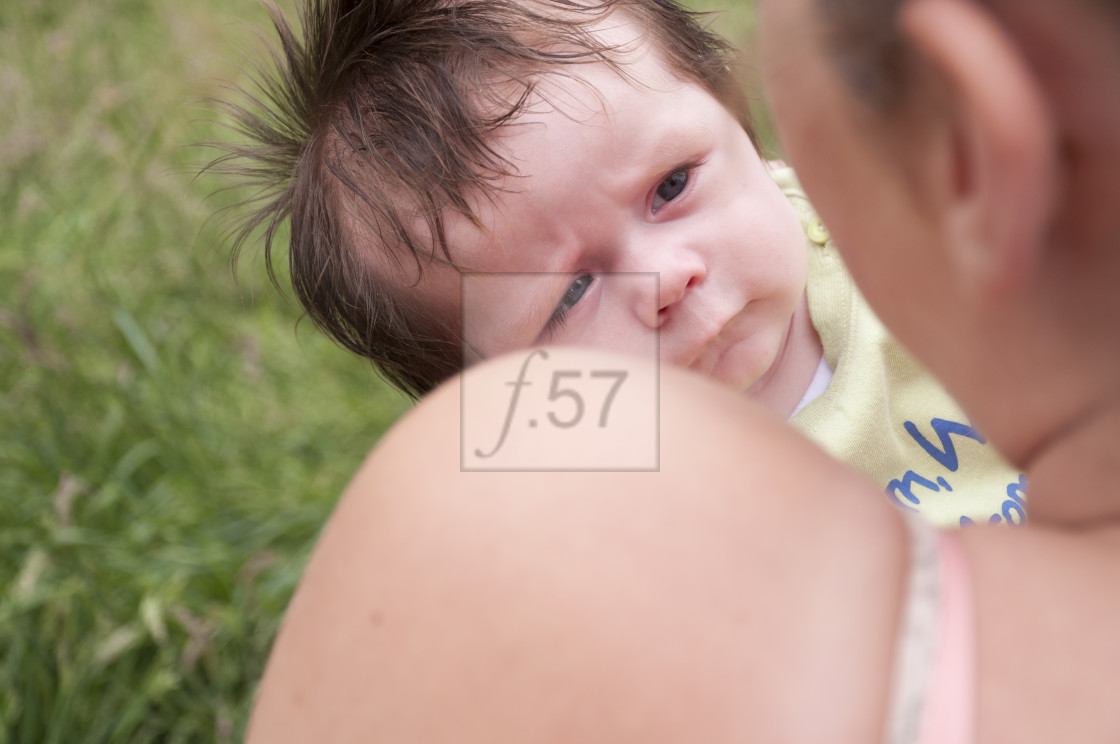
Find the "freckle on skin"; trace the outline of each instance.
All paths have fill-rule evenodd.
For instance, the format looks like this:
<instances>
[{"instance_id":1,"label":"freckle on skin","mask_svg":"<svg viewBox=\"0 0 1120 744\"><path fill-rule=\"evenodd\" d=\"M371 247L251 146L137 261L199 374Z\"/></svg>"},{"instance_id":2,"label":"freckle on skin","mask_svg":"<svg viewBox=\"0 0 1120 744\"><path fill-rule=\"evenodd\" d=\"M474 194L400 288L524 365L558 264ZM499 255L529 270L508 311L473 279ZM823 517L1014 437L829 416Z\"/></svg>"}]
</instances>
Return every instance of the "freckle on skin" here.
<instances>
[{"instance_id":1,"label":"freckle on skin","mask_svg":"<svg viewBox=\"0 0 1120 744\"><path fill-rule=\"evenodd\" d=\"M385 618L383 612L379 610L375 610L370 614L369 619L370 624L374 626L380 626L384 624Z\"/></svg>"}]
</instances>

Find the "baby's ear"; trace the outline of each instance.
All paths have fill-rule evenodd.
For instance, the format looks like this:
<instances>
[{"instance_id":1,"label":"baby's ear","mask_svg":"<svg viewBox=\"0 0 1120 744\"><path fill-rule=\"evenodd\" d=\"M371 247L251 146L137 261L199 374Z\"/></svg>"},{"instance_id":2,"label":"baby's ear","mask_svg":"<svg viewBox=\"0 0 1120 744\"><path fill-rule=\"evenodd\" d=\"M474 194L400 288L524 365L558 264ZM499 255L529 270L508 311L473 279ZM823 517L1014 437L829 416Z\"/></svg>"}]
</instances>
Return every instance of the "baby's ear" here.
<instances>
[{"instance_id":1,"label":"baby's ear","mask_svg":"<svg viewBox=\"0 0 1120 744\"><path fill-rule=\"evenodd\" d=\"M994 301L1020 288L1037 266L1056 205L1059 164L1055 124L1045 94L1012 35L986 8L974 0L905 0L901 16L902 32L943 86L950 110L944 126L939 128L935 152L941 161L925 175L941 182L932 184L938 200L938 216L952 262L966 286Z\"/></svg>"}]
</instances>

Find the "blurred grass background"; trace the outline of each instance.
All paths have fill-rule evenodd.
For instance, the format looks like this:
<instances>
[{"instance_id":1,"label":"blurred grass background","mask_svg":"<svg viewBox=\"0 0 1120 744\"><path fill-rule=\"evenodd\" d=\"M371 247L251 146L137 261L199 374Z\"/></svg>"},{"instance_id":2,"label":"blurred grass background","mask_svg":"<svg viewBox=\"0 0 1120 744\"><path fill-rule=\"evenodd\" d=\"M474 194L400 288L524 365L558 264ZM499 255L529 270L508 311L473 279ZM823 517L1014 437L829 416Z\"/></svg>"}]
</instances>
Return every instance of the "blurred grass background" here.
<instances>
[{"instance_id":1,"label":"blurred grass background","mask_svg":"<svg viewBox=\"0 0 1120 744\"><path fill-rule=\"evenodd\" d=\"M281 615L318 532L347 480L376 439L408 406L367 367L323 339L267 281L259 252L246 252L235 283L213 214L229 197L205 198L223 184L210 176L192 184L198 165L215 155L191 143L229 138L194 101L222 94L218 80L243 80L238 69L260 49L249 28L265 29L265 14L255 0L5 0L0 3L0 744L92 742L229 742L241 740L255 686ZM737 42L748 39L752 15L746 0L715 22Z\"/></svg>"}]
</instances>

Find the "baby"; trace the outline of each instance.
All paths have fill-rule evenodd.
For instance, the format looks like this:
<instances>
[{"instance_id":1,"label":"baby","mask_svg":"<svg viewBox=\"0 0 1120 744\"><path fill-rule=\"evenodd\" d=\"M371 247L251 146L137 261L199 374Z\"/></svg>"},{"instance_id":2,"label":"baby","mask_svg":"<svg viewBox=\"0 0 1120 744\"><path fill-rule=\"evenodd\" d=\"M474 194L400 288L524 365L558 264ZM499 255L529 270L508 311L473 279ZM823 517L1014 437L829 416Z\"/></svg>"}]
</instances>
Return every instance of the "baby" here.
<instances>
[{"instance_id":1,"label":"baby","mask_svg":"<svg viewBox=\"0 0 1120 744\"><path fill-rule=\"evenodd\" d=\"M1024 479L1001 460L947 394L890 338L863 302L791 173L760 158L743 99L730 73L732 52L690 13L665 0L610 0L594 5L566 0L414 0L406 1L306 0L301 41L278 14L273 18L283 43L275 76L263 82L263 100L233 112L255 145L229 147L236 158L218 162L264 189L259 206L240 227L237 246L264 224L268 251L280 222L291 219L290 259L296 295L315 322L346 347L375 361L388 379L413 396L423 395L474 359L544 343L579 344L635 352L657 347L662 361L691 368L755 398L877 481L898 506L940 525L1025 521Z\"/></svg>"}]
</instances>

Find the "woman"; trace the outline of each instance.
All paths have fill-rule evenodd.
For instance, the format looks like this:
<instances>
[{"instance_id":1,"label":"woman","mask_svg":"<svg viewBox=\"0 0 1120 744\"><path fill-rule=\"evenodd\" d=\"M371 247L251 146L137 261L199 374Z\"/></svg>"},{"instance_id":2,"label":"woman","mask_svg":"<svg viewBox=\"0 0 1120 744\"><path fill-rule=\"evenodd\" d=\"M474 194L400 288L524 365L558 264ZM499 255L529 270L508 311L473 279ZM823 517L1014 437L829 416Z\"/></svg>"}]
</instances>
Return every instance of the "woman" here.
<instances>
[{"instance_id":1,"label":"woman","mask_svg":"<svg viewBox=\"0 0 1120 744\"><path fill-rule=\"evenodd\" d=\"M356 477L320 542L274 649L251 726L250 741L522 742L945 741L1120 741L1118 620L1120 428L1120 255L1115 204L1120 195L1120 11L1100 0L761 0L764 67L787 152L867 297L894 332L941 377L993 443L1031 478L1032 525L1019 531L979 528L946 537L913 528L868 484L748 402L681 372L661 371L659 473L460 472L461 429L501 422L514 392L548 390L550 375L521 357L500 359L465 376L464 389L496 383L493 418L469 416L458 384L439 389L386 437ZM631 362L591 352L551 349L550 370L626 369L635 385L652 373ZM609 417L621 442L643 403L620 395Z\"/></svg>"}]
</instances>

